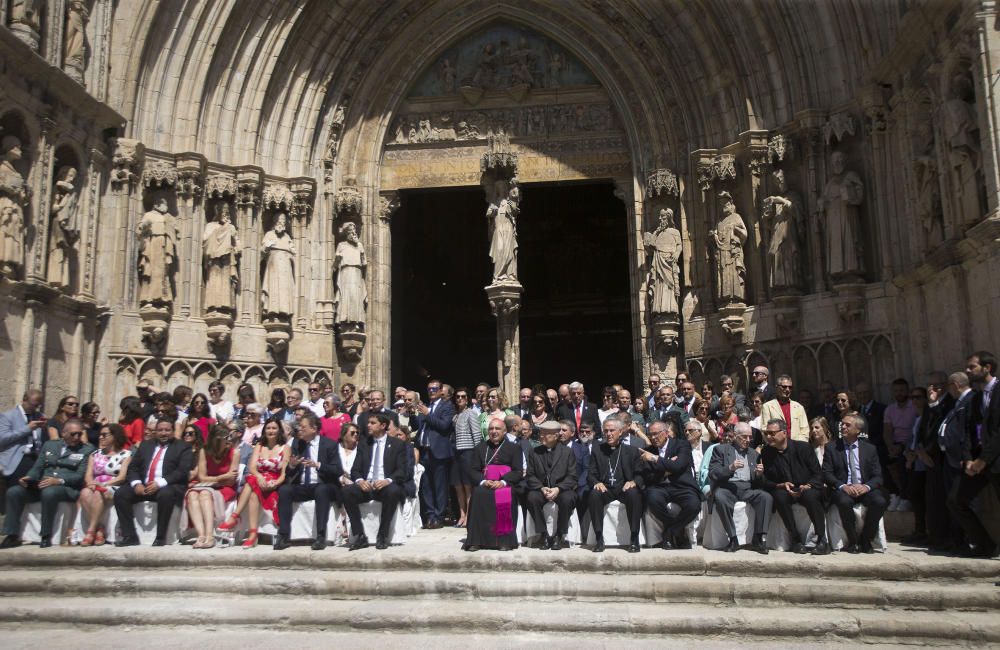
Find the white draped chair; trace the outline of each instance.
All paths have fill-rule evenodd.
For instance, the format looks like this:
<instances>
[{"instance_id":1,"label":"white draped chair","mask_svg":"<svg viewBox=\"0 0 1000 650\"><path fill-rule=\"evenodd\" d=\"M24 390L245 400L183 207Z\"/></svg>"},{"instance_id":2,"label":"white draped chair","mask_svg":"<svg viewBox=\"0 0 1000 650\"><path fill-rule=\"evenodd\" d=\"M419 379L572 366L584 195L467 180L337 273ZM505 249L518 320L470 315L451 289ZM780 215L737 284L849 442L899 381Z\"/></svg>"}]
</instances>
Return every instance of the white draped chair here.
<instances>
[{"instance_id":1,"label":"white draped chair","mask_svg":"<svg viewBox=\"0 0 1000 650\"><path fill-rule=\"evenodd\" d=\"M544 505L542 509L548 535L556 535L558 517L557 504L550 502ZM582 539L581 528L575 507L570 516L568 530L565 541L571 544L580 544ZM519 543L532 538L540 533L536 530L534 521L530 514L527 510L523 510L523 535L518 536Z\"/></svg>"},{"instance_id":2,"label":"white draped chair","mask_svg":"<svg viewBox=\"0 0 1000 650\"><path fill-rule=\"evenodd\" d=\"M603 533L606 546L627 546L631 544L631 530L625 505L619 501L612 501L604 508L603 519ZM593 526L587 523L586 544L593 545L597 542ZM639 546L645 545L645 537L640 517Z\"/></svg>"},{"instance_id":3,"label":"white draped chair","mask_svg":"<svg viewBox=\"0 0 1000 650\"><path fill-rule=\"evenodd\" d=\"M408 537L412 536L422 525L418 496L404 499L397 509L390 527L391 535L389 543L395 545L404 544ZM375 501L360 504L364 533L372 543L376 540L382 511L382 503ZM416 492L419 496L421 478L425 470L422 465L416 465L414 472L414 479L416 486Z\"/></svg>"},{"instance_id":4,"label":"white draped chair","mask_svg":"<svg viewBox=\"0 0 1000 650\"><path fill-rule=\"evenodd\" d=\"M710 550L722 550L729 544L729 537L723 524L718 506L713 507L713 513L706 518L706 523L703 534L703 547ZM753 541L754 529L754 509L743 501L737 501L734 507L733 518L739 544L747 544Z\"/></svg>"},{"instance_id":5,"label":"white draped chair","mask_svg":"<svg viewBox=\"0 0 1000 650\"><path fill-rule=\"evenodd\" d=\"M782 520L776 510L772 515L767 536L768 549L784 551L790 550L791 544L789 535ZM805 547L815 547L817 537L811 520L805 507L798 504L793 504L792 510L797 530Z\"/></svg>"},{"instance_id":6,"label":"white draped chair","mask_svg":"<svg viewBox=\"0 0 1000 650\"><path fill-rule=\"evenodd\" d=\"M663 538L663 524L647 510L644 514L642 523L647 546L655 546L661 543ZM694 520L687 525L686 533L693 547L701 544L701 534L707 515L707 504L702 503L700 512ZM673 515L681 509L675 503L669 503L668 508Z\"/></svg>"},{"instance_id":7,"label":"white draped chair","mask_svg":"<svg viewBox=\"0 0 1000 650\"><path fill-rule=\"evenodd\" d=\"M41 539L40 531L41 527L41 502L26 503L22 512L21 521L21 540L25 543L39 543ZM67 536L71 528L74 528L73 513L74 504L70 502L61 502L58 507L53 523L51 540L53 544L59 545Z\"/></svg>"},{"instance_id":8,"label":"white draped chair","mask_svg":"<svg viewBox=\"0 0 1000 650\"><path fill-rule=\"evenodd\" d=\"M828 511L826 519L827 525L827 533L832 550L839 551L847 544L847 536L843 526L839 510L836 506L831 506ZM878 531L872 542L874 550L884 553L888 549L883 516L880 521ZM866 509L863 504L857 504L853 507L856 523L856 529L860 535L863 526Z\"/></svg>"}]
</instances>

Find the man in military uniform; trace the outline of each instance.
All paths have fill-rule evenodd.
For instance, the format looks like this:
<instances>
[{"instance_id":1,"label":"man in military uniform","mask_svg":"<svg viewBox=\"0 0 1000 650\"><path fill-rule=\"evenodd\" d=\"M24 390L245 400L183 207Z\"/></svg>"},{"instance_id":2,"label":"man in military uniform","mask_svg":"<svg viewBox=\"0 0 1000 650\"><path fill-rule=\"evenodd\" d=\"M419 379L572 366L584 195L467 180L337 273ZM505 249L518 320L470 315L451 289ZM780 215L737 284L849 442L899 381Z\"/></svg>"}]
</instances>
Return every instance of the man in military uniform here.
<instances>
[{"instance_id":1,"label":"man in military uniform","mask_svg":"<svg viewBox=\"0 0 1000 650\"><path fill-rule=\"evenodd\" d=\"M96 448L84 441L84 430L80 420L71 417L63 426L60 439L45 442L34 465L25 476L19 479L18 484L11 487L6 494L6 515L3 530L6 536L0 548L13 548L21 545L20 534L20 520L25 503L41 501L41 535L40 548L51 547L52 528L59 503L66 501L76 502L83 484L89 456Z\"/></svg>"}]
</instances>

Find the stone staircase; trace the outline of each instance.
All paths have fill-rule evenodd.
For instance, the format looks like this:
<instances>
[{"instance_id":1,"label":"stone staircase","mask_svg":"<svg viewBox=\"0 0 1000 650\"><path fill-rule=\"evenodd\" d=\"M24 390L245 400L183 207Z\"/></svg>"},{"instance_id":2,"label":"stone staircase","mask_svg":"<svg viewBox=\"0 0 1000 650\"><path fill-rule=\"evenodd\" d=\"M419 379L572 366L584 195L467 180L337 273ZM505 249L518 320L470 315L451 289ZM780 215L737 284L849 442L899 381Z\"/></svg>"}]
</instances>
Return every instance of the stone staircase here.
<instances>
[{"instance_id":1,"label":"stone staircase","mask_svg":"<svg viewBox=\"0 0 1000 650\"><path fill-rule=\"evenodd\" d=\"M340 547L316 553L303 546L276 553L269 548L196 550L180 546L161 548L24 548L0 553L0 634L8 648L64 643L71 648L106 643L147 649L210 646L222 648L273 648L277 643L308 647L413 648L415 643L467 648L472 644L512 648L537 643L550 647L664 647L664 643L713 647L794 647L930 645L982 647L1000 644L1000 588L994 586L1000 562L939 558L893 545L886 555L812 557L773 552L769 554L645 550L634 556L614 548L600 556L585 550L462 553L459 549L459 530L421 531L410 544L380 552L371 549L350 553Z\"/></svg>"}]
</instances>

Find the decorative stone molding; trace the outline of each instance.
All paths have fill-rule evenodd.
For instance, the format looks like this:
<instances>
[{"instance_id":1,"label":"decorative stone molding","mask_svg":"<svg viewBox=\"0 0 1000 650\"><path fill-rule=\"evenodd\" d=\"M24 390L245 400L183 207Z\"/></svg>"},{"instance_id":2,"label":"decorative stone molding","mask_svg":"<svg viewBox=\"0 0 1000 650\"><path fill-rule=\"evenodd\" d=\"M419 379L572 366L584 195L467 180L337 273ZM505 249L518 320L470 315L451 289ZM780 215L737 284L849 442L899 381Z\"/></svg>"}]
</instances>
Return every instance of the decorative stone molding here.
<instances>
[{"instance_id":1,"label":"decorative stone molding","mask_svg":"<svg viewBox=\"0 0 1000 650\"><path fill-rule=\"evenodd\" d=\"M784 161L786 154L791 154L790 142L786 136L782 134L776 134L768 140L767 150L770 161L773 164Z\"/></svg>"},{"instance_id":2,"label":"decorative stone molding","mask_svg":"<svg viewBox=\"0 0 1000 650\"><path fill-rule=\"evenodd\" d=\"M293 197L293 202L290 211L293 217L306 219L310 218L313 211L313 203L315 195L315 182L311 179L302 179L293 179L290 184L290 190Z\"/></svg>"},{"instance_id":3,"label":"decorative stone molding","mask_svg":"<svg viewBox=\"0 0 1000 650\"><path fill-rule=\"evenodd\" d=\"M169 306L146 304L140 308L140 317L142 321L142 338L145 345L155 354L160 354L165 349L167 334L169 329L171 317Z\"/></svg>"},{"instance_id":4,"label":"decorative stone molding","mask_svg":"<svg viewBox=\"0 0 1000 650\"><path fill-rule=\"evenodd\" d=\"M142 173L142 179L144 187L148 188L165 187L176 187L178 180L178 173L175 165L172 161L168 161L160 159L149 159L144 166Z\"/></svg>"},{"instance_id":5,"label":"decorative stone molding","mask_svg":"<svg viewBox=\"0 0 1000 650\"><path fill-rule=\"evenodd\" d=\"M827 122L822 126L822 130L825 142L829 145L836 141L841 142L849 136L854 136L856 130L855 121L852 115L848 113L839 113L830 116Z\"/></svg>"},{"instance_id":6,"label":"decorative stone molding","mask_svg":"<svg viewBox=\"0 0 1000 650\"><path fill-rule=\"evenodd\" d=\"M341 359L344 365L352 369L362 359L364 346L366 341L366 333L359 331L338 331L337 336L338 350Z\"/></svg>"},{"instance_id":7,"label":"decorative stone molding","mask_svg":"<svg viewBox=\"0 0 1000 650\"><path fill-rule=\"evenodd\" d=\"M653 169L647 174L646 191L646 197L651 198L658 197L662 195L675 197L679 197L679 185L676 173L669 169Z\"/></svg>"},{"instance_id":8,"label":"decorative stone molding","mask_svg":"<svg viewBox=\"0 0 1000 650\"><path fill-rule=\"evenodd\" d=\"M720 323L722 327L729 336L734 339L741 339L745 329L744 314L746 310L746 305L738 302L732 302L719 308L720 319Z\"/></svg>"},{"instance_id":9,"label":"decorative stone molding","mask_svg":"<svg viewBox=\"0 0 1000 650\"><path fill-rule=\"evenodd\" d=\"M218 349L227 347L231 341L231 337L234 321L233 314L221 311L213 310L208 312L204 315L204 319L208 327L207 336L210 347Z\"/></svg>"},{"instance_id":10,"label":"decorative stone molding","mask_svg":"<svg viewBox=\"0 0 1000 650\"><path fill-rule=\"evenodd\" d=\"M864 284L855 283L853 284L841 284L834 287L835 297L834 301L838 315L847 328L859 328L864 325L865 317L865 307Z\"/></svg>"},{"instance_id":11,"label":"decorative stone molding","mask_svg":"<svg viewBox=\"0 0 1000 650\"><path fill-rule=\"evenodd\" d=\"M188 199L200 197L203 190L205 171L205 159L197 154L181 154L176 157L177 181L177 188L178 194L181 198Z\"/></svg>"},{"instance_id":12,"label":"decorative stone molding","mask_svg":"<svg viewBox=\"0 0 1000 650\"><path fill-rule=\"evenodd\" d=\"M382 192L379 197L379 201L378 218L382 221L387 223L391 221L392 216L400 205L400 197L398 191Z\"/></svg>"},{"instance_id":13,"label":"decorative stone molding","mask_svg":"<svg viewBox=\"0 0 1000 650\"><path fill-rule=\"evenodd\" d=\"M267 314L262 323L266 333L265 339L272 356L279 360L286 353L291 336L291 316L275 314Z\"/></svg>"},{"instance_id":14,"label":"decorative stone molding","mask_svg":"<svg viewBox=\"0 0 1000 650\"><path fill-rule=\"evenodd\" d=\"M140 141L126 138L111 138L112 152L112 168L110 176L111 189L118 191L131 187L138 177L144 161L145 147Z\"/></svg>"},{"instance_id":15,"label":"decorative stone molding","mask_svg":"<svg viewBox=\"0 0 1000 650\"><path fill-rule=\"evenodd\" d=\"M222 173L211 173L207 178L204 189L206 198L213 198L217 199L224 198L231 198L237 196L237 180L233 175Z\"/></svg>"},{"instance_id":16,"label":"decorative stone molding","mask_svg":"<svg viewBox=\"0 0 1000 650\"><path fill-rule=\"evenodd\" d=\"M336 309L336 302L332 300L317 300L314 314L315 324L320 327L324 327L329 329L333 329L335 325Z\"/></svg>"},{"instance_id":17,"label":"decorative stone molding","mask_svg":"<svg viewBox=\"0 0 1000 650\"><path fill-rule=\"evenodd\" d=\"M871 85L862 89L859 94L859 103L864 112L866 132L870 134L881 134L887 131L888 116L889 112L885 99L885 91L881 86Z\"/></svg>"},{"instance_id":18,"label":"decorative stone molding","mask_svg":"<svg viewBox=\"0 0 1000 650\"><path fill-rule=\"evenodd\" d=\"M736 179L736 157L732 154L719 154L709 151L702 150L694 153L699 157L696 163L697 176L699 185L703 192L710 191L714 182L732 180Z\"/></svg>"},{"instance_id":19,"label":"decorative stone molding","mask_svg":"<svg viewBox=\"0 0 1000 650\"><path fill-rule=\"evenodd\" d=\"M518 163L518 154L511 149L509 137L502 129L497 134L487 134L487 151L482 154L480 168L481 173L492 173L507 176L515 176Z\"/></svg>"},{"instance_id":20,"label":"decorative stone molding","mask_svg":"<svg viewBox=\"0 0 1000 650\"><path fill-rule=\"evenodd\" d=\"M335 198L335 209L338 219L342 220L351 219L359 219L362 213L363 205L363 198L361 192L353 183L353 179L347 179L347 184L338 189Z\"/></svg>"},{"instance_id":21,"label":"decorative stone molding","mask_svg":"<svg viewBox=\"0 0 1000 650\"><path fill-rule=\"evenodd\" d=\"M758 178L765 174L770 166L770 153L766 148L754 147L749 150L749 157L747 163L749 169L752 175Z\"/></svg>"},{"instance_id":22,"label":"decorative stone molding","mask_svg":"<svg viewBox=\"0 0 1000 650\"><path fill-rule=\"evenodd\" d=\"M713 159L712 166L713 175L715 179L720 181L733 180L736 178L736 157L731 154L720 154Z\"/></svg>"},{"instance_id":23,"label":"decorative stone molding","mask_svg":"<svg viewBox=\"0 0 1000 650\"><path fill-rule=\"evenodd\" d=\"M264 186L263 197L263 204L265 208L277 210L278 209L291 210L295 197L287 185L283 183L271 181L267 181Z\"/></svg>"},{"instance_id":24,"label":"decorative stone molding","mask_svg":"<svg viewBox=\"0 0 1000 650\"><path fill-rule=\"evenodd\" d=\"M681 330L681 322L678 314L657 314L652 317L651 324L651 332L654 354L671 355L676 354L679 349Z\"/></svg>"},{"instance_id":25,"label":"decorative stone molding","mask_svg":"<svg viewBox=\"0 0 1000 650\"><path fill-rule=\"evenodd\" d=\"M245 207L260 207L262 200L261 193L261 189L263 185L263 172L260 168L248 167L236 169L236 202L238 206Z\"/></svg>"}]
</instances>

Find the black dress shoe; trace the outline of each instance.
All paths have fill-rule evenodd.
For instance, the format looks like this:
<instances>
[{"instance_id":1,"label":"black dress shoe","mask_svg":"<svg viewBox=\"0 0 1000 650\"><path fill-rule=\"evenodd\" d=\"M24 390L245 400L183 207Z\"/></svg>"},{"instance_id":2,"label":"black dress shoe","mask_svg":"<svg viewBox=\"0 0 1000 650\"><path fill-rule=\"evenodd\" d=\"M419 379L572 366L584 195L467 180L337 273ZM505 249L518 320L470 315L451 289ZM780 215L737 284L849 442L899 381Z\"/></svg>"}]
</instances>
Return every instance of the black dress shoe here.
<instances>
[{"instance_id":1,"label":"black dress shoe","mask_svg":"<svg viewBox=\"0 0 1000 650\"><path fill-rule=\"evenodd\" d=\"M551 546L554 538L550 536L546 535L542 535L541 538L539 548L542 550L547 550L551 549Z\"/></svg>"},{"instance_id":2,"label":"black dress shoe","mask_svg":"<svg viewBox=\"0 0 1000 650\"><path fill-rule=\"evenodd\" d=\"M502 551L506 552L508 551L512 551L514 547L506 545L499 545L497 549L498 551ZM474 547L477 549L478 551L478 547Z\"/></svg>"},{"instance_id":3,"label":"black dress shoe","mask_svg":"<svg viewBox=\"0 0 1000 650\"><path fill-rule=\"evenodd\" d=\"M770 552L764 540L758 540L753 543L750 547L750 549L760 554L766 555Z\"/></svg>"},{"instance_id":4,"label":"black dress shoe","mask_svg":"<svg viewBox=\"0 0 1000 650\"><path fill-rule=\"evenodd\" d=\"M3 541L4 542L0 542L0 549L6 549L15 548L21 546L22 542L17 535L7 535Z\"/></svg>"},{"instance_id":5,"label":"black dress shoe","mask_svg":"<svg viewBox=\"0 0 1000 650\"><path fill-rule=\"evenodd\" d=\"M363 549L369 547L369 542L367 537L363 534L355 538L356 539L349 545L349 551L353 551Z\"/></svg>"},{"instance_id":6,"label":"black dress shoe","mask_svg":"<svg viewBox=\"0 0 1000 650\"><path fill-rule=\"evenodd\" d=\"M443 524L441 520L434 519L427 526L428 529L438 529L443 528Z\"/></svg>"},{"instance_id":7,"label":"black dress shoe","mask_svg":"<svg viewBox=\"0 0 1000 650\"><path fill-rule=\"evenodd\" d=\"M861 553L868 554L874 554L875 552L872 543L869 541L863 541L859 543L859 549Z\"/></svg>"},{"instance_id":8,"label":"black dress shoe","mask_svg":"<svg viewBox=\"0 0 1000 650\"><path fill-rule=\"evenodd\" d=\"M842 552L853 554L857 554L860 552L859 548L857 544L849 544L843 547Z\"/></svg>"},{"instance_id":9,"label":"black dress shoe","mask_svg":"<svg viewBox=\"0 0 1000 650\"><path fill-rule=\"evenodd\" d=\"M123 537L115 541L114 546L119 547L139 546L141 541L136 537Z\"/></svg>"},{"instance_id":10,"label":"black dress shoe","mask_svg":"<svg viewBox=\"0 0 1000 650\"><path fill-rule=\"evenodd\" d=\"M480 547L476 545L465 545L464 547L463 545L463 550L469 552L476 552L480 550Z\"/></svg>"},{"instance_id":11,"label":"black dress shoe","mask_svg":"<svg viewBox=\"0 0 1000 650\"><path fill-rule=\"evenodd\" d=\"M740 549L740 545L737 537L731 537L727 546L722 551L729 553L734 553Z\"/></svg>"},{"instance_id":12,"label":"black dress shoe","mask_svg":"<svg viewBox=\"0 0 1000 650\"><path fill-rule=\"evenodd\" d=\"M166 543L164 539L160 538L155 538L151 545L154 547L161 547L166 545Z\"/></svg>"},{"instance_id":13,"label":"black dress shoe","mask_svg":"<svg viewBox=\"0 0 1000 650\"><path fill-rule=\"evenodd\" d=\"M801 542L794 542L790 548L790 552L798 554L806 554L807 552L804 546Z\"/></svg>"},{"instance_id":14,"label":"black dress shoe","mask_svg":"<svg viewBox=\"0 0 1000 650\"><path fill-rule=\"evenodd\" d=\"M636 541L634 541L628 546L627 551L629 553L639 553L641 549L639 543Z\"/></svg>"},{"instance_id":15,"label":"black dress shoe","mask_svg":"<svg viewBox=\"0 0 1000 650\"><path fill-rule=\"evenodd\" d=\"M386 550L389 546L387 542L383 539L377 539L375 547L378 550Z\"/></svg>"},{"instance_id":16,"label":"black dress shoe","mask_svg":"<svg viewBox=\"0 0 1000 650\"><path fill-rule=\"evenodd\" d=\"M675 539L674 546L676 549L683 550L687 550L692 549L692 544L685 534L684 536L680 536Z\"/></svg>"},{"instance_id":17,"label":"black dress shoe","mask_svg":"<svg viewBox=\"0 0 1000 650\"><path fill-rule=\"evenodd\" d=\"M603 537L599 536L596 540L594 547L592 549L594 553L601 553L605 551L605 543Z\"/></svg>"},{"instance_id":18,"label":"black dress shoe","mask_svg":"<svg viewBox=\"0 0 1000 650\"><path fill-rule=\"evenodd\" d=\"M676 548L673 542L668 538L664 538L660 544L660 548L664 550L673 550Z\"/></svg>"},{"instance_id":19,"label":"black dress shoe","mask_svg":"<svg viewBox=\"0 0 1000 650\"><path fill-rule=\"evenodd\" d=\"M282 535L279 534L274 536L273 542L272 546L273 550L284 550L290 547L289 541Z\"/></svg>"},{"instance_id":20,"label":"black dress shoe","mask_svg":"<svg viewBox=\"0 0 1000 650\"><path fill-rule=\"evenodd\" d=\"M831 553L830 546L824 541L819 541L812 552L813 555L828 555Z\"/></svg>"},{"instance_id":21,"label":"black dress shoe","mask_svg":"<svg viewBox=\"0 0 1000 650\"><path fill-rule=\"evenodd\" d=\"M327 546L327 541L325 535L321 536L318 536L314 541L311 546L312 550L317 551L324 550Z\"/></svg>"},{"instance_id":22,"label":"black dress shoe","mask_svg":"<svg viewBox=\"0 0 1000 650\"><path fill-rule=\"evenodd\" d=\"M564 540L562 535L558 535L551 538L551 542L549 546L550 550L558 551L568 547Z\"/></svg>"},{"instance_id":23,"label":"black dress shoe","mask_svg":"<svg viewBox=\"0 0 1000 650\"><path fill-rule=\"evenodd\" d=\"M51 538L47 536L41 538L39 544L39 548L50 548L52 545Z\"/></svg>"}]
</instances>

